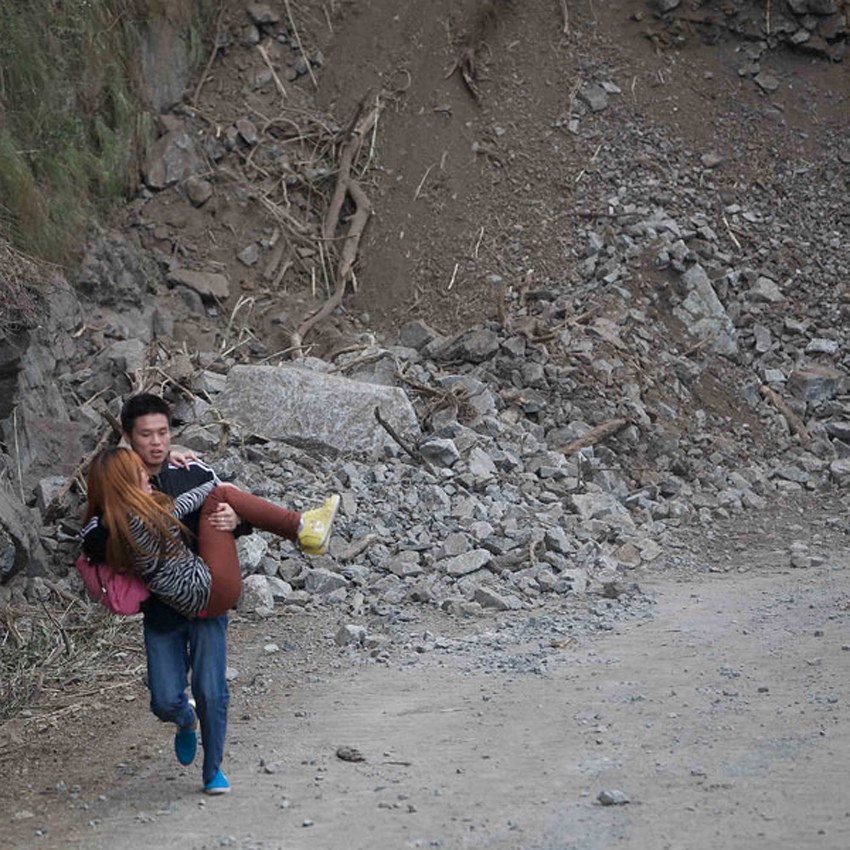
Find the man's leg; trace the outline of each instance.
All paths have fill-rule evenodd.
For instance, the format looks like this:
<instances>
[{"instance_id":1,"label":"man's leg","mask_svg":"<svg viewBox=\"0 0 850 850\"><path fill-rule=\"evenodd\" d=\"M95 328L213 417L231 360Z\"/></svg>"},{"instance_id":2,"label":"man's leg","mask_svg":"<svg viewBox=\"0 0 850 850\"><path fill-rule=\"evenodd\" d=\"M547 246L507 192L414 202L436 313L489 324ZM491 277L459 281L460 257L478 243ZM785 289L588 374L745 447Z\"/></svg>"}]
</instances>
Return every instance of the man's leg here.
<instances>
[{"instance_id":1,"label":"man's leg","mask_svg":"<svg viewBox=\"0 0 850 850\"><path fill-rule=\"evenodd\" d=\"M223 757L229 699L226 677L226 645L227 615L214 618L192 620L189 625L189 659L192 671L192 690L196 703L204 750L203 781L206 786L217 774Z\"/></svg>"},{"instance_id":2,"label":"man's leg","mask_svg":"<svg viewBox=\"0 0 850 850\"><path fill-rule=\"evenodd\" d=\"M195 722L195 715L188 701L186 693L189 656L187 649L187 639L186 626L167 632L161 632L151 629L145 621L144 634L148 668L148 680L151 697L150 706L153 713L161 720L174 723L183 728L191 728Z\"/></svg>"}]
</instances>

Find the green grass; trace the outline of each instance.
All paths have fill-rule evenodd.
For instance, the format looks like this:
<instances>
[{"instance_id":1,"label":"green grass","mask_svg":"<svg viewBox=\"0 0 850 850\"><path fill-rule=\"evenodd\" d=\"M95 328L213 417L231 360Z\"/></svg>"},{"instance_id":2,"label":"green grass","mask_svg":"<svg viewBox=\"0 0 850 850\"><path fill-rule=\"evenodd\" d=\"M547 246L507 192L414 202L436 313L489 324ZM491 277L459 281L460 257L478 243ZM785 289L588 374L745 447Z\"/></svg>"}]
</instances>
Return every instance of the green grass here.
<instances>
[{"instance_id":1,"label":"green grass","mask_svg":"<svg viewBox=\"0 0 850 850\"><path fill-rule=\"evenodd\" d=\"M191 45L202 44L216 10L216 0L0 0L0 208L0 229L16 247L41 258L61 262L68 260L87 227L117 203L125 201L138 182L138 166L151 137L154 120L142 103L137 90L139 45L145 24L154 17L164 17L188 31Z\"/></svg>"}]
</instances>

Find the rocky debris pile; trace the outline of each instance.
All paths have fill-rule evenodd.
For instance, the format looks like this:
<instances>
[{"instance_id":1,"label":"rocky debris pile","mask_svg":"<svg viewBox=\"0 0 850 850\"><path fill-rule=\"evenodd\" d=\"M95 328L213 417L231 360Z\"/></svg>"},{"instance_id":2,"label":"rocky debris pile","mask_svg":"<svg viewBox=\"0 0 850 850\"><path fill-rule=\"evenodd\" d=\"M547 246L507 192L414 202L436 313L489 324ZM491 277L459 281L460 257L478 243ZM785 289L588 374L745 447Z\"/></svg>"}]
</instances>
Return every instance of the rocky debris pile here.
<instances>
[{"instance_id":1,"label":"rocky debris pile","mask_svg":"<svg viewBox=\"0 0 850 850\"><path fill-rule=\"evenodd\" d=\"M432 604L459 615L532 610L557 597L615 588L624 575L661 557L671 531L686 522L710 523L740 510L763 510L771 499L846 481L850 471L845 345L843 280L847 270L839 230L804 173L785 174L782 186L794 192L795 204L784 204L774 185L740 185L736 196L713 183L722 165L676 149L663 139L642 131L632 144L652 148L654 167L608 162L587 176L586 213L576 217L569 272L503 293L500 319L447 338L418 320L401 327L396 346L379 346L365 333L360 346L328 361L305 357L286 367L239 365L226 353L176 354L151 345L153 317L128 304L118 316L101 307L96 331L81 335L77 351L57 385L78 399L94 394L115 409L122 381L152 368L174 392L177 441L209 455L224 479L297 509L306 509L334 490L343 494L340 521L331 556L307 560L289 545L257 533L239 542L246 579L241 609L261 613L283 606L334 605L351 617L370 612L392 618L404 602ZM61 583L73 590L74 523L67 516L41 534ZM341 641L380 653L358 626ZM80 423L101 418L90 401L74 410ZM3 589L6 595L24 592L24 583Z\"/></svg>"},{"instance_id":2,"label":"rocky debris pile","mask_svg":"<svg viewBox=\"0 0 850 850\"><path fill-rule=\"evenodd\" d=\"M244 307L274 308L287 269L323 269L322 216L307 201L315 187L329 188L335 161L286 153L337 136L338 129L301 111L297 121L262 125L235 113L218 128L190 106L162 119L164 134L146 163L146 189L128 209L129 239L108 235L95 241L83 265L78 290L89 299L82 308L69 290L57 300L35 355L17 353L1 377L13 402L1 409L6 447L5 496L37 507L45 524L39 558L67 588L74 589L75 505L57 512L54 497L76 468L55 468L56 444L82 458L106 432L101 407L115 415L120 395L146 385L172 393L179 443L207 454L224 478L297 509L308 508L334 489L344 497L333 555L309 561L287 545L258 533L239 542L246 579L242 610L269 611L276 605L337 605L349 614L392 612L404 602L433 604L460 615L531 610L552 599L615 587L623 575L660 559L672 530L687 522L711 523L741 510L764 510L771 499L850 480L850 398L847 393L847 210L823 197L847 198L849 163L840 141L824 130L816 163L774 162L769 179L725 178L731 165L713 150L692 151L645 126L620 122L622 97L612 72L588 68L561 129L594 153L580 174L582 209L541 209L540 214L563 229L564 266L544 276L533 270L525 232L507 232L500 261L522 285L509 287L495 270L489 277L500 294L498 318L448 338L417 320L401 328L394 345L360 333L359 345L327 359L298 357L294 368L257 365L277 356L250 332L235 334ZM257 237L220 262L203 245L212 218L250 217L256 198L251 170L274 177L279 228L255 227ZM289 31L252 4L247 39L265 36L241 71L270 70L256 91L274 90L278 48L292 50ZM0 562L7 576L35 558L36 548L20 507L0 513ZM3 596L51 592L43 578L4 586ZM184 351L186 316L220 326L195 335ZM618 146L599 142L600 112L618 128ZM221 307L237 280L245 293L227 318ZM366 646L369 635L356 628L340 637L345 645ZM215 181L200 177L202 152L217 168ZM148 204L174 205L167 214L147 219Z\"/></svg>"},{"instance_id":3,"label":"rocky debris pile","mask_svg":"<svg viewBox=\"0 0 850 850\"><path fill-rule=\"evenodd\" d=\"M757 85L768 93L779 87L779 81L761 68L760 62L769 51L781 46L803 53L837 62L846 58L848 43L848 11L850 7L845 0L788 0L769 6L744 0L720 3L714 2L702 3L699 8L684 7L680 0L652 0L648 5L658 20L647 29L647 36L657 42L680 47L696 31L706 44L715 44L726 36L744 41L739 75L753 77Z\"/></svg>"}]
</instances>

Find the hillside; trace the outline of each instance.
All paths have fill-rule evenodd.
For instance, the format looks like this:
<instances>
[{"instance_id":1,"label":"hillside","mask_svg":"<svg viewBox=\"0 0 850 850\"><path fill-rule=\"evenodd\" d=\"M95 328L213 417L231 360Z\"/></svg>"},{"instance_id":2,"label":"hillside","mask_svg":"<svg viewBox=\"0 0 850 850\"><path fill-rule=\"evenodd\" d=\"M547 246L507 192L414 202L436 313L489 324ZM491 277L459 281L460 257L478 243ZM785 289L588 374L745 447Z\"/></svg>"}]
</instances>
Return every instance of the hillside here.
<instances>
[{"instance_id":1,"label":"hillside","mask_svg":"<svg viewBox=\"0 0 850 850\"><path fill-rule=\"evenodd\" d=\"M841 847L841 813L826 736L847 709L837 696L848 591L842 570L850 449L848 237L850 229L850 88L846 0L759 3L597 2L284 0L222 6L180 98L159 111L127 203L112 207L64 266L44 266L0 244L26 316L0 325L0 613L4 672L0 734L10 758L11 846L133 846L154 836L163 847L177 846L166 814L193 806L189 774L171 775L161 729L147 715L139 621L111 622L84 597L74 568L85 459L115 438L109 422L128 393L153 388L174 403L176 440L210 460L224 479L301 510L333 489L344 497L331 555L315 561L258 533L240 548L247 590L234 617L234 768L245 787L255 772L282 787L260 793L235 821L189 817L188 846L274 847L276 818L299 787L284 839L343 842L349 805L356 811L355 846L606 847L621 837L646 847L658 817L674 847L687 819L667 804L689 782L682 811L699 811L695 848L713 846L712 805L730 814L728 837L747 847L793 834L806 847L802 808L784 811L787 759L803 751L825 847ZM648 804L585 829L606 776L632 781ZM544 694L550 681L581 733L582 759L555 758L547 729L562 729ZM365 692L393 692L389 714L446 712L448 746L437 722L392 726L392 744L381 745L381 709ZM380 809L408 814L418 831L381 823L372 833L363 787L405 785ZM337 774L330 744L356 744L372 748L353 785ZM425 753L454 753L470 784L442 781L442 762L412 767ZM747 778L757 784L767 824L736 807ZM479 760L501 757L518 790L496 770L478 784ZM600 704L575 696L599 688L597 669L613 671ZM675 674L638 657L639 635ZM509 726L503 749L483 747L477 715L493 741ZM731 756L720 730L744 717ZM514 746L526 733L539 749L536 763ZM276 726L308 736L295 746L268 730ZM336 686L357 709L337 715ZM326 769L334 784L324 807L319 782ZM412 786L453 799L431 806ZM772 620L783 604L792 624L783 632ZM810 705L800 732L789 707ZM639 757L669 751L652 772ZM563 812L547 802L559 793L573 796ZM568 763L568 778L544 787ZM775 721L776 737L755 741ZM782 653L794 659L785 682ZM516 839L514 813L528 832Z\"/></svg>"}]
</instances>

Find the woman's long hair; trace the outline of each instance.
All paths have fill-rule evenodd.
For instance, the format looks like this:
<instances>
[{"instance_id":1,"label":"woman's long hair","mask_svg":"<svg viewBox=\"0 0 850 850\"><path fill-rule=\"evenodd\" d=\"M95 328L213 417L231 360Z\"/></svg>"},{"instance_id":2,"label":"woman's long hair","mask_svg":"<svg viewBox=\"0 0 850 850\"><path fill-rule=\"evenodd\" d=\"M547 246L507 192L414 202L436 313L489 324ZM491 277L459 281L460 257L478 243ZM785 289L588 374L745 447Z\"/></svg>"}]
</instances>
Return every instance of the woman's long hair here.
<instances>
[{"instance_id":1,"label":"woman's long hair","mask_svg":"<svg viewBox=\"0 0 850 850\"><path fill-rule=\"evenodd\" d=\"M111 448L99 453L90 464L87 482L87 505L84 524L97 515L107 531L106 562L119 572L132 572L135 568L135 554L147 554L136 543L130 527L130 516L136 516L144 524L153 539L158 541L163 558L167 548L175 544L175 535L188 530L170 513L174 502L169 497L159 493L147 494L141 489L140 476L147 473L143 461L134 451L124 448Z\"/></svg>"}]
</instances>

